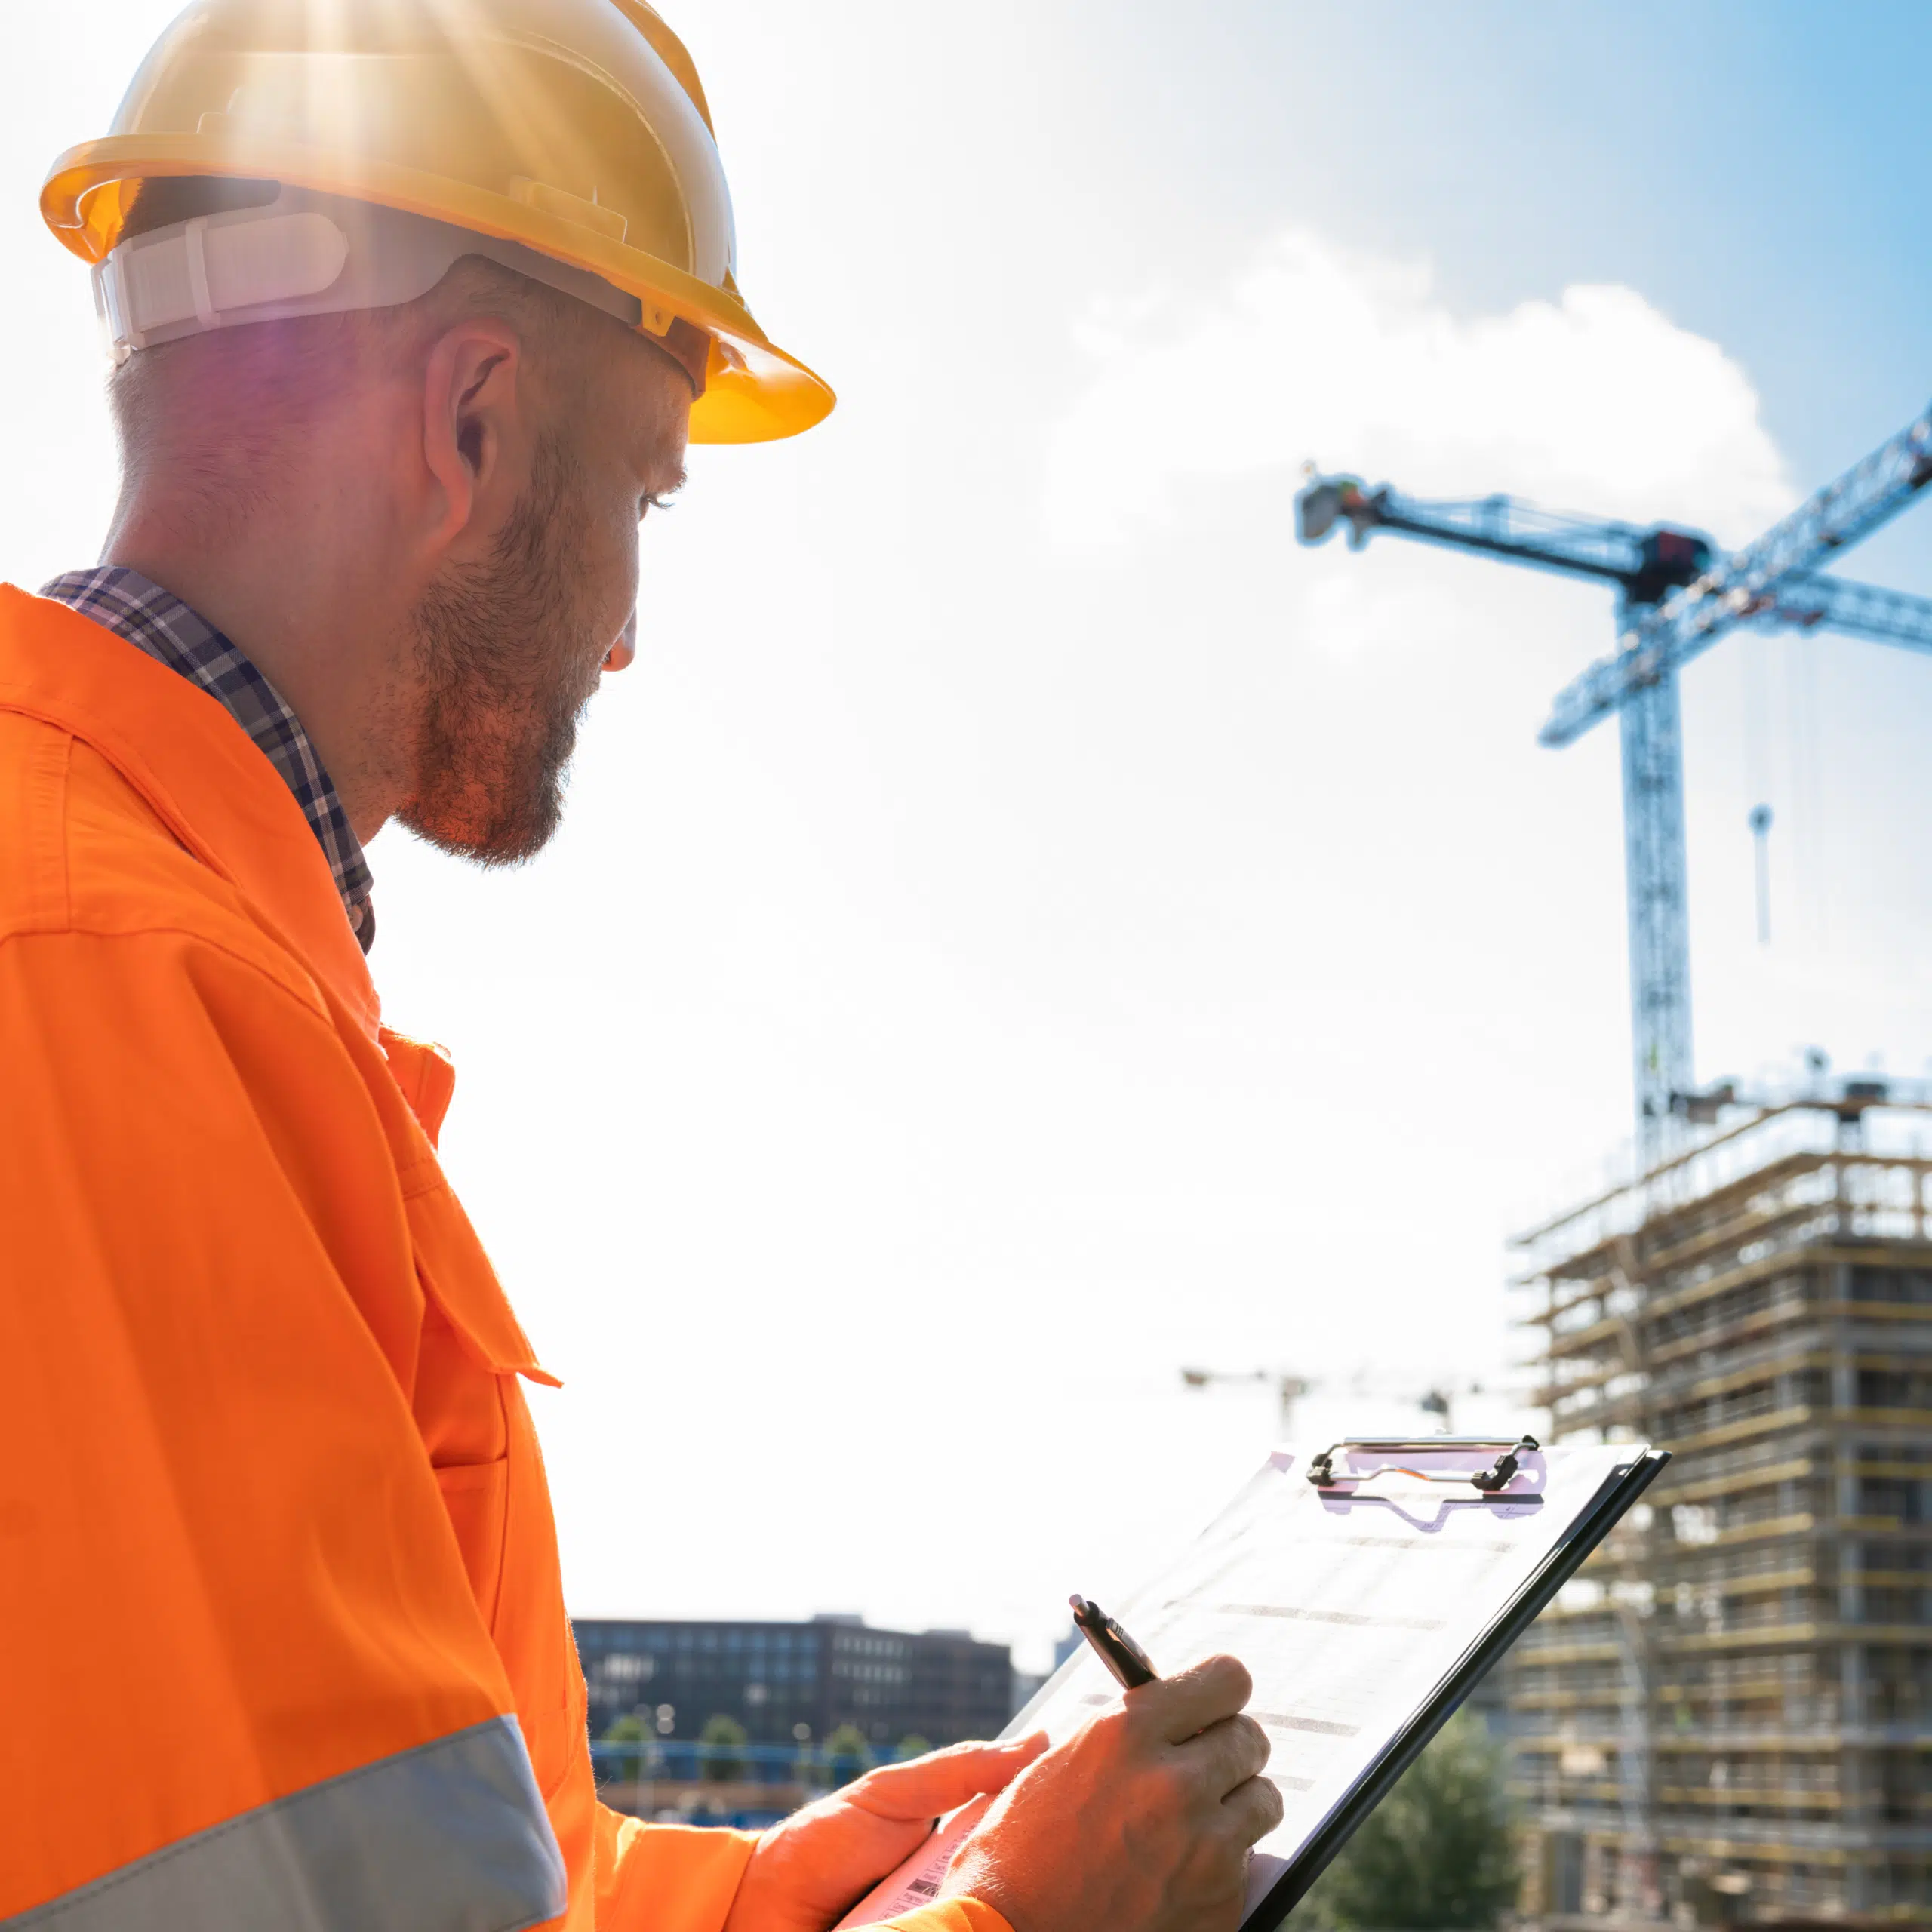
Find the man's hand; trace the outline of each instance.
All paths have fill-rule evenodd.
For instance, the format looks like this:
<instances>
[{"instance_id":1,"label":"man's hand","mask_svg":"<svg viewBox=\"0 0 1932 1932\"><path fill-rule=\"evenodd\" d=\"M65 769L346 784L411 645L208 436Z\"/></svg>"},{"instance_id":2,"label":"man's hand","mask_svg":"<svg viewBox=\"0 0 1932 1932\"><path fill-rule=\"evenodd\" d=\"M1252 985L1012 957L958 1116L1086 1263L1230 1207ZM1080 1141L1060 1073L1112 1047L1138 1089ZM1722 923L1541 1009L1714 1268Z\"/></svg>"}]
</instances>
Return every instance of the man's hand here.
<instances>
[{"instance_id":1,"label":"man's hand","mask_svg":"<svg viewBox=\"0 0 1932 1932\"><path fill-rule=\"evenodd\" d=\"M741 1882L724 1932L823 1932L924 1841L936 1818L983 1794L998 1792L1046 1748L1044 1735L1008 1744L965 1743L872 1771L780 1823L763 1835Z\"/></svg>"},{"instance_id":2,"label":"man's hand","mask_svg":"<svg viewBox=\"0 0 1932 1932\"><path fill-rule=\"evenodd\" d=\"M998 1909L1019 1932L1234 1932L1241 1915L1248 1849L1281 1820L1282 1804L1276 1789L1257 1777L1269 1754L1266 1734L1241 1712L1253 1688L1248 1672L1233 1658L1218 1656L1184 1673L1125 1693L1124 1709L1102 1715L1015 1778L952 1861L943 1893L977 1898Z\"/></svg>"}]
</instances>

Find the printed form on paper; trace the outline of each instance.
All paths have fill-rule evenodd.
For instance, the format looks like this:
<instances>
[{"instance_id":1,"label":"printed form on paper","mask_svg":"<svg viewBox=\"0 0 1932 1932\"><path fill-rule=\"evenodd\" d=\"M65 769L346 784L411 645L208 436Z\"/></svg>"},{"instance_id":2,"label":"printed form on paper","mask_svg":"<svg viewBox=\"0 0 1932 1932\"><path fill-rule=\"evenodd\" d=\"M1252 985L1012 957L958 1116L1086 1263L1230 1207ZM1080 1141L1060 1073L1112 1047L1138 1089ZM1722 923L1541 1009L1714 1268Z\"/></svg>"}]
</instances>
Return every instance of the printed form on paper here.
<instances>
[{"instance_id":1,"label":"printed form on paper","mask_svg":"<svg viewBox=\"0 0 1932 1932\"><path fill-rule=\"evenodd\" d=\"M1398 1734L1425 1708L1641 1444L1561 1446L1523 1454L1519 1473L1496 1498L1400 1472L1364 1478L1390 1456L1351 1444L1334 1465L1356 1487L1318 1488L1307 1479L1308 1457L1281 1448L1178 1559L1110 1609L1166 1676L1220 1651L1240 1657L1254 1679L1249 1713L1266 1731L1272 1750L1265 1774L1284 1801L1283 1823L1255 1850L1248 1894L1252 1910ZM841 1920L839 1930L879 1924L939 1897L949 1860L989 1808L983 1799L943 1821L924 1844ZM1057 1743L1122 1695L1099 1658L1082 1644L1007 1727L1008 1738L1044 1730ZM1416 1444L1398 1458L1422 1474L1466 1471L1484 1457Z\"/></svg>"}]
</instances>

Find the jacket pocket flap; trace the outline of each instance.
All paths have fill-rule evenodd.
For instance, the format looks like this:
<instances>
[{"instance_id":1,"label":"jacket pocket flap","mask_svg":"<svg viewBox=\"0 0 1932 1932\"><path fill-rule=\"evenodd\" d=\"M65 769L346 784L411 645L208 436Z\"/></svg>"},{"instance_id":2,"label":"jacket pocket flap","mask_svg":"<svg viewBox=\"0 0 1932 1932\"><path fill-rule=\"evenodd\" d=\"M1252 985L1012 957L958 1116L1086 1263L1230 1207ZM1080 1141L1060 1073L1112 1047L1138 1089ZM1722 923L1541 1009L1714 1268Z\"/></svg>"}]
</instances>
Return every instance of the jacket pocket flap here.
<instances>
[{"instance_id":1,"label":"jacket pocket flap","mask_svg":"<svg viewBox=\"0 0 1932 1932\"><path fill-rule=\"evenodd\" d=\"M518 1374L546 1386L560 1386L559 1380L542 1367L466 1214L434 1163L426 1161L403 1176L406 1212L420 1278L463 1343L480 1362L495 1373Z\"/></svg>"}]
</instances>

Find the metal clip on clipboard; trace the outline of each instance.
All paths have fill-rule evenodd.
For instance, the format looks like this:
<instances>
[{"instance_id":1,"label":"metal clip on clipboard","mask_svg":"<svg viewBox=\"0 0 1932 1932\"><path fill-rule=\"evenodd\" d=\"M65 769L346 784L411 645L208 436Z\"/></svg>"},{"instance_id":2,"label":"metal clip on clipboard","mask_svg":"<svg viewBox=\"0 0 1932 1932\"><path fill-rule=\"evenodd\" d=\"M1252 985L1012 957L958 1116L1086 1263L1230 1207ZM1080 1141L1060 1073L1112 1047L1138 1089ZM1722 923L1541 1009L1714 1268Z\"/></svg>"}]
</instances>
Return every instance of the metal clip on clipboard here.
<instances>
[{"instance_id":1,"label":"metal clip on clipboard","mask_svg":"<svg viewBox=\"0 0 1932 1932\"><path fill-rule=\"evenodd\" d=\"M1522 1455L1537 1451L1541 1445L1527 1433L1519 1438L1439 1436L1419 1440L1395 1437L1342 1438L1312 1458L1306 1480L1324 1491L1371 1481L1389 1474L1400 1474L1426 1483L1470 1486L1487 1497L1500 1494L1518 1472ZM1389 1461L1369 1469L1336 1471L1334 1459L1343 1451L1358 1450L1392 1454L1465 1449L1491 1449L1500 1452L1484 1466L1470 1471L1428 1471Z\"/></svg>"}]
</instances>

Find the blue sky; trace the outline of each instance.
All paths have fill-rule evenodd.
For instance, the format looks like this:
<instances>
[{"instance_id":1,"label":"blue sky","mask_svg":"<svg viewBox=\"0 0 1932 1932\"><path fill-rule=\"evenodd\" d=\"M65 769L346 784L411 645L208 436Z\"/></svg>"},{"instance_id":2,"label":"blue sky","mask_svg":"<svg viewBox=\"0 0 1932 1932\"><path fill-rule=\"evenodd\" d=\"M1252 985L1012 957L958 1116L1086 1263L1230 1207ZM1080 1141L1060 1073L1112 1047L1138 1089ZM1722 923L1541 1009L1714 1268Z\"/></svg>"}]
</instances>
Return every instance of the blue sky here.
<instances>
[{"instance_id":1,"label":"blue sky","mask_svg":"<svg viewBox=\"0 0 1932 1932\"><path fill-rule=\"evenodd\" d=\"M460 1069L447 1161L563 1394L538 1401L574 1605L588 1614L786 1615L840 1608L1045 1644L1068 1592L1125 1587L1257 1460L1271 1427L1265 1396L1184 1395L1180 1366L1291 1367L1320 1377L1309 1430L1400 1423L1438 1374L1502 1387L1468 1419L1515 1421L1503 1237L1595 1177L1629 1112L1615 734L1550 755L1533 743L1550 695L1611 639L1608 599L1592 589L1398 545L1300 552L1287 522L1304 457L1447 495L1512 488L1562 508L1691 519L1738 541L1910 417L1932 387L1916 93L1932 31L1910 7L1141 5L1000 0L968 13L877 1L694 0L667 8L705 74L737 204L744 289L773 336L826 371L842 401L824 428L781 448L695 452L686 500L648 534L641 657L593 712L557 845L522 873L483 878L388 832L376 842L379 983L395 1023L448 1043ZM1932 875L1920 822L1932 662L1846 641L1736 639L1686 678L1699 1061L1705 1076L1785 1063L1805 1043L1916 1073L1932 1054L1923 983ZM19 272L7 321L0 574L31 584L94 555L113 487L85 274L40 232L32 204L51 154L102 128L165 0L96 0L85 41L43 13L20 60L42 78L0 128L0 240ZM1746 812L1774 803L1774 945L1755 945ZM1931 591L1923 511L1852 567Z\"/></svg>"},{"instance_id":2,"label":"blue sky","mask_svg":"<svg viewBox=\"0 0 1932 1932\"><path fill-rule=\"evenodd\" d=\"M1642 290L1685 327L1718 339L1749 369L1764 397L1767 422L1802 475L1828 474L1906 418L1927 388L1923 317L1932 275L1932 217L1912 83L1932 48L1932 23L1917 5L1747 0L1550 8L1507 0L1478 8L1286 6L1255 2L1168 12L1123 35L1116 9L1080 8L1076 31L1101 53L1093 93L1154 129L1142 186L1168 175L1177 205L1201 192L1237 225L1266 223L1291 200L1305 217L1368 246L1435 260L1446 297L1460 307L1494 308L1573 280L1622 281Z\"/></svg>"}]
</instances>

